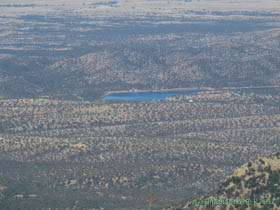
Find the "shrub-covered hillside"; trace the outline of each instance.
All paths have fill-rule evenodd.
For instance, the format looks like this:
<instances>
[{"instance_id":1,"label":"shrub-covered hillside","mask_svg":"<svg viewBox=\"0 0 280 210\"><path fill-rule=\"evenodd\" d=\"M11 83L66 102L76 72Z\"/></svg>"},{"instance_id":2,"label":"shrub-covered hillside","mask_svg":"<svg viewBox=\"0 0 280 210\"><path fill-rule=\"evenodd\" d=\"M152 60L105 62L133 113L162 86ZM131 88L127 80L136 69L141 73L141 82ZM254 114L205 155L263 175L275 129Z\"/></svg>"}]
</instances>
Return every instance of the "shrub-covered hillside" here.
<instances>
[{"instance_id":1,"label":"shrub-covered hillside","mask_svg":"<svg viewBox=\"0 0 280 210\"><path fill-rule=\"evenodd\" d=\"M280 153L275 154L269 157L270 158L265 157L252 161L246 163L239 168L235 170L235 172L224 181L218 190L199 198L190 200L180 205L167 208L170 210L189 209L227 209L231 210L236 209L279 209L280 207Z\"/></svg>"}]
</instances>

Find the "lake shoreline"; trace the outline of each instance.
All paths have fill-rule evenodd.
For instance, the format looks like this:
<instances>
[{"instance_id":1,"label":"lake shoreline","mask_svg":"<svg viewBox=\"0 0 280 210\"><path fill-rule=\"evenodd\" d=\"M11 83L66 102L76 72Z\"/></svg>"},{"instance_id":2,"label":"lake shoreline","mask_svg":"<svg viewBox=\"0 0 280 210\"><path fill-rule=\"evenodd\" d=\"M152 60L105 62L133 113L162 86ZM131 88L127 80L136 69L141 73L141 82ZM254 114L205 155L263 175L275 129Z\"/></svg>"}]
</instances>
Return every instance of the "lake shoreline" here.
<instances>
[{"instance_id":1,"label":"lake shoreline","mask_svg":"<svg viewBox=\"0 0 280 210\"><path fill-rule=\"evenodd\" d=\"M155 90L151 89L150 90L148 89L144 90L134 89L127 90L111 91L106 91L104 95L102 96L105 97L105 96L110 94L127 93L141 93L158 92L167 92L176 91L199 90L205 90L209 91L212 90L216 90L215 88L207 87L198 87L200 88L196 87L198 88L180 88L164 89Z\"/></svg>"},{"instance_id":2,"label":"lake shoreline","mask_svg":"<svg viewBox=\"0 0 280 210\"><path fill-rule=\"evenodd\" d=\"M207 91L211 90L209 89L193 89L195 88L187 89L183 88L181 89L175 89L169 90L165 89L160 91L155 90L151 91L131 91L129 92L125 91L121 91L110 93L104 96L105 101L106 100L115 100L134 101L150 101L157 100L164 101L168 101L167 98L171 96L174 96L180 94L190 94Z\"/></svg>"}]
</instances>

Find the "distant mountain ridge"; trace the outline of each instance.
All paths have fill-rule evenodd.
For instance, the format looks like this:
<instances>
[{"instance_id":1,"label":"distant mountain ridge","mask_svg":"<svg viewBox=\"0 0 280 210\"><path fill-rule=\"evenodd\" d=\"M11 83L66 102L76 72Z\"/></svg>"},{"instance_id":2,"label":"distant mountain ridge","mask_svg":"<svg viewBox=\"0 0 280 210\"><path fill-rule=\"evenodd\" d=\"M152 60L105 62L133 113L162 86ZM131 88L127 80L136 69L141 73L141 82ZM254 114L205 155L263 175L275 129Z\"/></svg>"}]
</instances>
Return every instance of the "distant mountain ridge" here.
<instances>
[{"instance_id":1,"label":"distant mountain ridge","mask_svg":"<svg viewBox=\"0 0 280 210\"><path fill-rule=\"evenodd\" d=\"M277 153L268 157L263 157L256 160L247 162L240 167L236 169L234 173L225 180L217 191L214 191L205 196L193 199L176 206L172 206L165 209L166 210L196 209L202 210L207 209L213 210L220 209L224 210L243 209L280 209L280 153Z\"/></svg>"}]
</instances>

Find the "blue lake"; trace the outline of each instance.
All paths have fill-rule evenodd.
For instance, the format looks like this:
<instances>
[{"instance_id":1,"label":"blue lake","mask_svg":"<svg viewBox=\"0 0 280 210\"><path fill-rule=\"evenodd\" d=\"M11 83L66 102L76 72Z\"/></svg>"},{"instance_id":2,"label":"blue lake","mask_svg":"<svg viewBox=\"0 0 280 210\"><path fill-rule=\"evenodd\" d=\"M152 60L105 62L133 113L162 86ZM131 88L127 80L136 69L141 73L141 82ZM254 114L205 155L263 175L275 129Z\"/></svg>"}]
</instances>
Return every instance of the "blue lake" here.
<instances>
[{"instance_id":1,"label":"blue lake","mask_svg":"<svg viewBox=\"0 0 280 210\"><path fill-rule=\"evenodd\" d=\"M205 90L197 89L194 89L190 90L176 90L172 91L156 92L132 92L116 93L112 93L105 96L104 97L105 100L117 100L136 101L148 101L157 100L166 101L167 97L172 96L174 96L180 94L192 94L204 91L207 91Z\"/></svg>"}]
</instances>

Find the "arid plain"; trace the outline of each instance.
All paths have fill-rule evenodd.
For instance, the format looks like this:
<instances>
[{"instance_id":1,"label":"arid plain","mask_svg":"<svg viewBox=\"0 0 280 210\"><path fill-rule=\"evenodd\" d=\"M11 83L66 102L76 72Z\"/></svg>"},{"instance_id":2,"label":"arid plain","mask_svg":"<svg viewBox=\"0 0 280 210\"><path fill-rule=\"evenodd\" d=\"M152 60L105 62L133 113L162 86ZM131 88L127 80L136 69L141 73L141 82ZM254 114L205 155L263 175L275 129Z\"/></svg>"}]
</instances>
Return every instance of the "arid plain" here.
<instances>
[{"instance_id":1,"label":"arid plain","mask_svg":"<svg viewBox=\"0 0 280 210\"><path fill-rule=\"evenodd\" d=\"M127 1L123 0L109 1L6 1L0 2L0 209L147 209L149 193L154 193L153 209L160 209L195 196L201 196L218 187L236 168L253 159L279 151L280 124L279 67L280 26L280 1L205 1ZM130 102L126 101L107 101L102 98L107 92L142 90L160 91L187 88L195 89L207 88L207 91L191 95L179 95L170 97L165 101Z\"/></svg>"}]
</instances>

